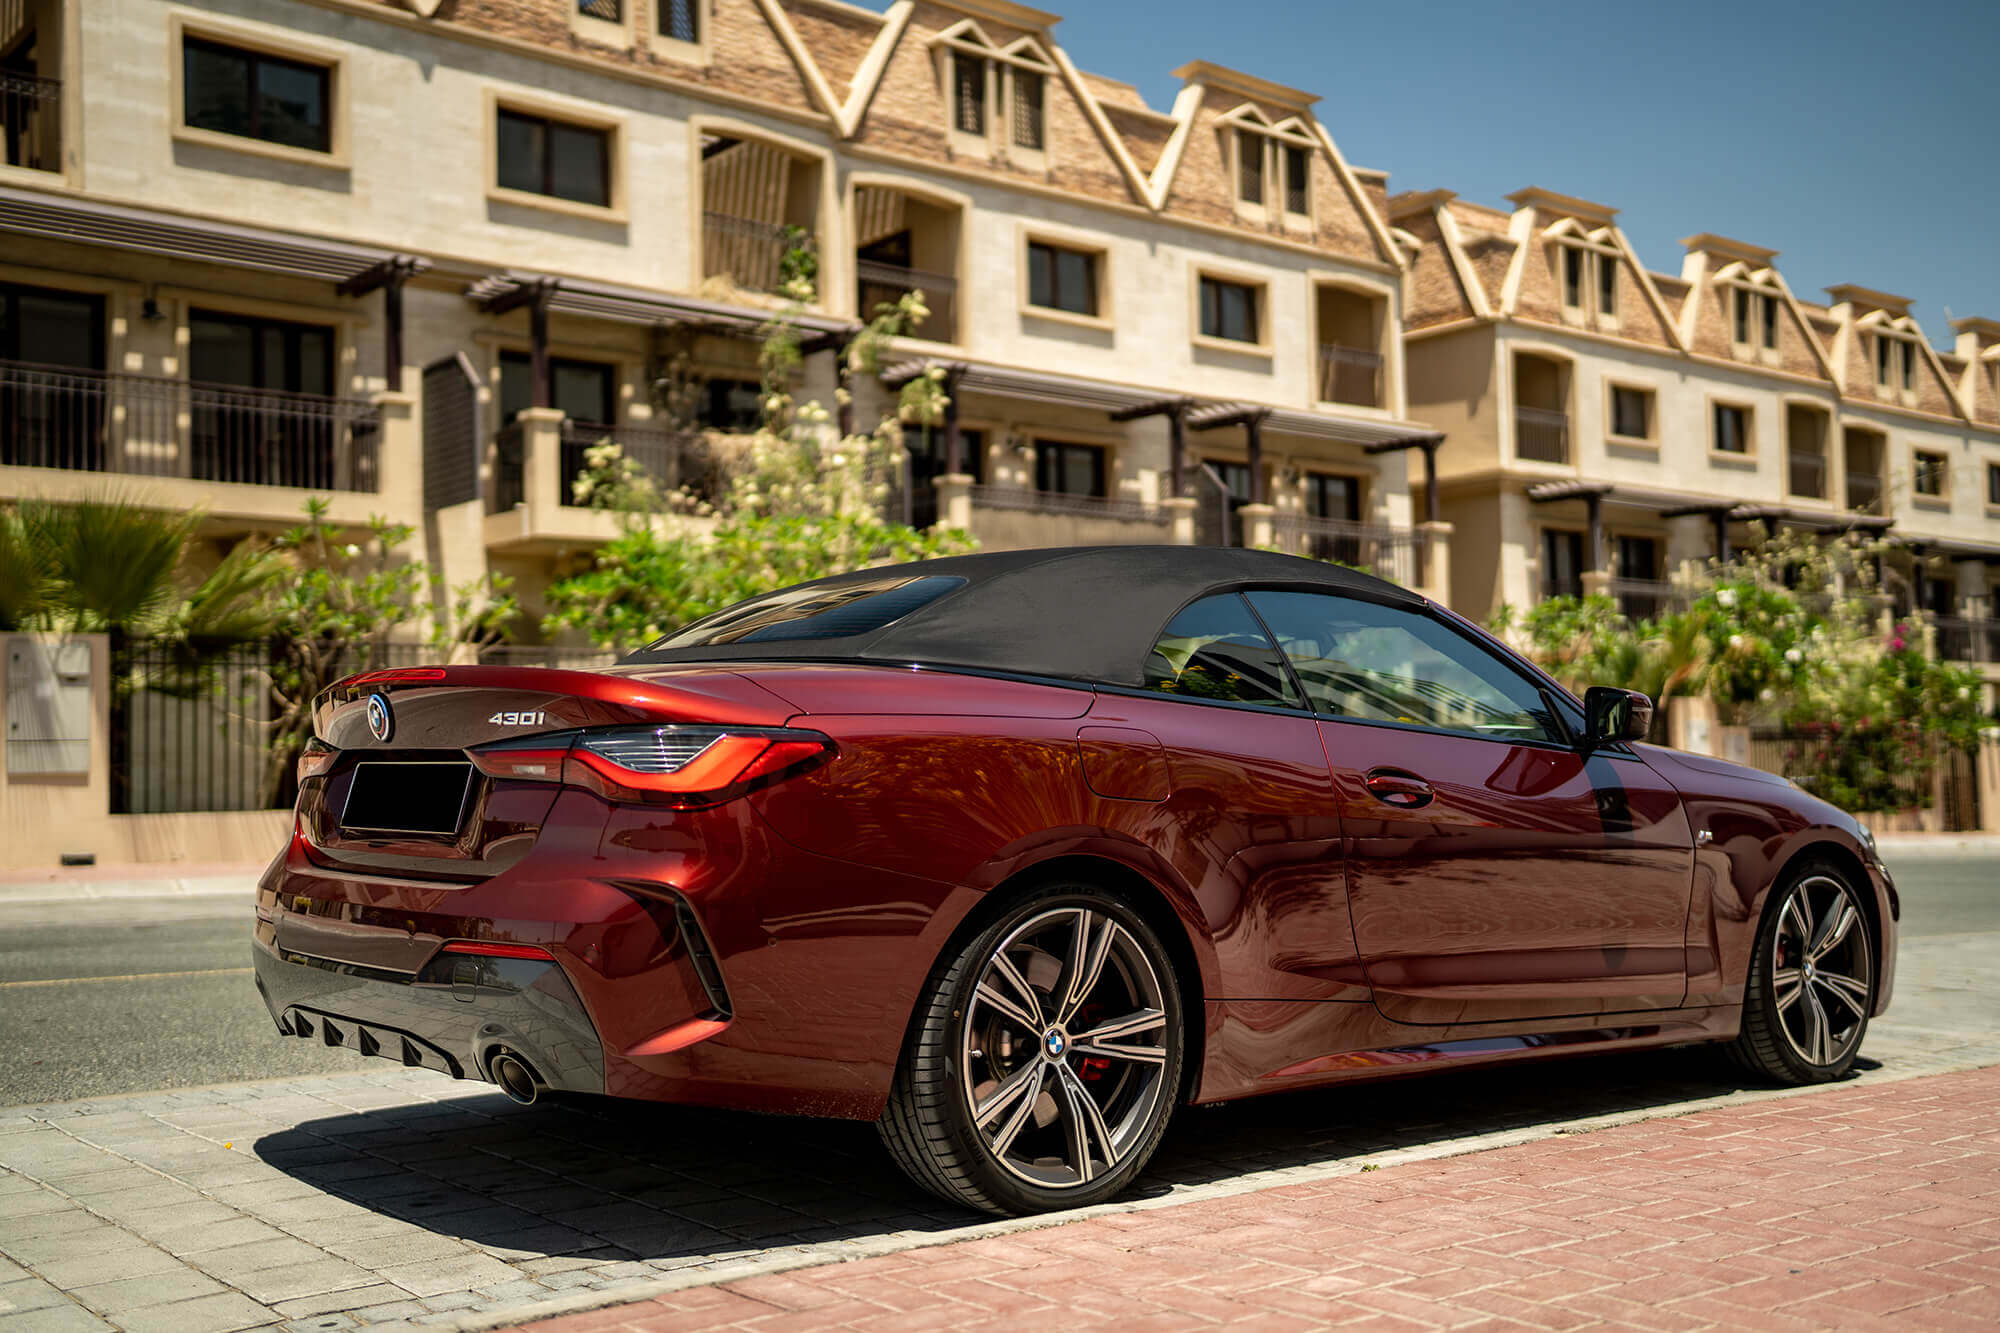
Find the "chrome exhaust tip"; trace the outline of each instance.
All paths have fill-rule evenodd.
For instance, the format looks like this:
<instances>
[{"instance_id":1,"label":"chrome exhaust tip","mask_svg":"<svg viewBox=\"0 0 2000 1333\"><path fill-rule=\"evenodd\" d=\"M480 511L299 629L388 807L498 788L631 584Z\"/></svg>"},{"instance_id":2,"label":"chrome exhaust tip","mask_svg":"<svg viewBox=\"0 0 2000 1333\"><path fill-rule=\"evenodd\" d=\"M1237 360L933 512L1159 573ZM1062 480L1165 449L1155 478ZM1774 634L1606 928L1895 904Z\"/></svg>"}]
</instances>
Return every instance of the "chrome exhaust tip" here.
<instances>
[{"instance_id":1,"label":"chrome exhaust tip","mask_svg":"<svg viewBox=\"0 0 2000 1333\"><path fill-rule=\"evenodd\" d=\"M491 1059L489 1068L492 1079L508 1098L517 1104L525 1106L535 1104L544 1085L529 1064L511 1051L502 1050Z\"/></svg>"}]
</instances>

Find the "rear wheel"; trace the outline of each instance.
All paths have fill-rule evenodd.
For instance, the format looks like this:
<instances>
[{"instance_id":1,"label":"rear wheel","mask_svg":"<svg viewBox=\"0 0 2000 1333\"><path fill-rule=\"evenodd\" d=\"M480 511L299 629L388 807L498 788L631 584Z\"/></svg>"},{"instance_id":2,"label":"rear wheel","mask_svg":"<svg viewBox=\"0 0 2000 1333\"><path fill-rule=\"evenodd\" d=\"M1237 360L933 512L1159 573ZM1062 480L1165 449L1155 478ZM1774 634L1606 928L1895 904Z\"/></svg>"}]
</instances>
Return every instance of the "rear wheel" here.
<instances>
[{"instance_id":1,"label":"rear wheel","mask_svg":"<svg viewBox=\"0 0 2000 1333\"><path fill-rule=\"evenodd\" d=\"M1855 1061L1873 1008L1875 976L1870 930L1858 891L1842 872L1829 865L1812 864L1790 879L1760 928L1745 995L1742 1028L1730 1051L1737 1062L1752 1072L1783 1083L1802 1084L1827 1081L1846 1076Z\"/></svg>"},{"instance_id":2,"label":"rear wheel","mask_svg":"<svg viewBox=\"0 0 2000 1333\"><path fill-rule=\"evenodd\" d=\"M1185 1047L1181 998L1171 962L1155 931L1123 900L1091 885L1052 885L1027 896L941 963L926 988L879 1130L901 1168L920 1185L953 1202L997 1213L1029 1213L1099 1203L1127 1187L1156 1149L1175 1105Z\"/></svg>"}]
</instances>

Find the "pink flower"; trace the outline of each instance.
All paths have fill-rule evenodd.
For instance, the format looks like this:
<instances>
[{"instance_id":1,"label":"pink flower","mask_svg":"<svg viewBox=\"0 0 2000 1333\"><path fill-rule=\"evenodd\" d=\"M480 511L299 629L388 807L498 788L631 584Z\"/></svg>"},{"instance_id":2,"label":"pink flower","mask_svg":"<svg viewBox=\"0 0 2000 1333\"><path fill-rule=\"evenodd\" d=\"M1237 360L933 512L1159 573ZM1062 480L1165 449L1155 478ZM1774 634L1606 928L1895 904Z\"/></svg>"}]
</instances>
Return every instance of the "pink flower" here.
<instances>
[{"instance_id":1,"label":"pink flower","mask_svg":"<svg viewBox=\"0 0 2000 1333\"><path fill-rule=\"evenodd\" d=\"M1900 636L1891 640L1891 648L1896 651L1902 651L1906 649L1906 640Z\"/></svg>"}]
</instances>

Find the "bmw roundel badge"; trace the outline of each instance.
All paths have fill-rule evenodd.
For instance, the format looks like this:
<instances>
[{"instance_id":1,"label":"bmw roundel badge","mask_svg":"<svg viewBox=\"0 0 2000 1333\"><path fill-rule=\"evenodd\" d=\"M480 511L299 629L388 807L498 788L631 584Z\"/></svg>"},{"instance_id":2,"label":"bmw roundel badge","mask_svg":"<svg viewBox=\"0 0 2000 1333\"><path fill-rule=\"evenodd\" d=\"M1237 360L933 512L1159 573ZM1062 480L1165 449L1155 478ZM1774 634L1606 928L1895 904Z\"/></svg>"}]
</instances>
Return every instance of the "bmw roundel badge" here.
<instances>
[{"instance_id":1,"label":"bmw roundel badge","mask_svg":"<svg viewBox=\"0 0 2000 1333\"><path fill-rule=\"evenodd\" d=\"M389 703L384 695L377 693L368 697L366 708L366 715L369 728L376 740L387 743L393 731L393 719Z\"/></svg>"}]
</instances>

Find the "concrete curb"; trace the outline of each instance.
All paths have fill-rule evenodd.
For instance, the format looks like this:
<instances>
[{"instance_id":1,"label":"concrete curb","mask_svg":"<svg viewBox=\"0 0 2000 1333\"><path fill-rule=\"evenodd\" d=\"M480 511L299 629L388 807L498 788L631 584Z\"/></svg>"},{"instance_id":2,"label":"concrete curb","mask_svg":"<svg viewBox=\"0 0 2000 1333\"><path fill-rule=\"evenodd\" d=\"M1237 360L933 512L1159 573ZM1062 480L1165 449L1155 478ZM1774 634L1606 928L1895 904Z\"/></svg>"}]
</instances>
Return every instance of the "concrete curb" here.
<instances>
[{"instance_id":1,"label":"concrete curb","mask_svg":"<svg viewBox=\"0 0 2000 1333\"><path fill-rule=\"evenodd\" d=\"M255 873L164 878L144 877L0 882L0 905L116 900L239 897L247 900L254 898L258 877Z\"/></svg>"}]
</instances>

